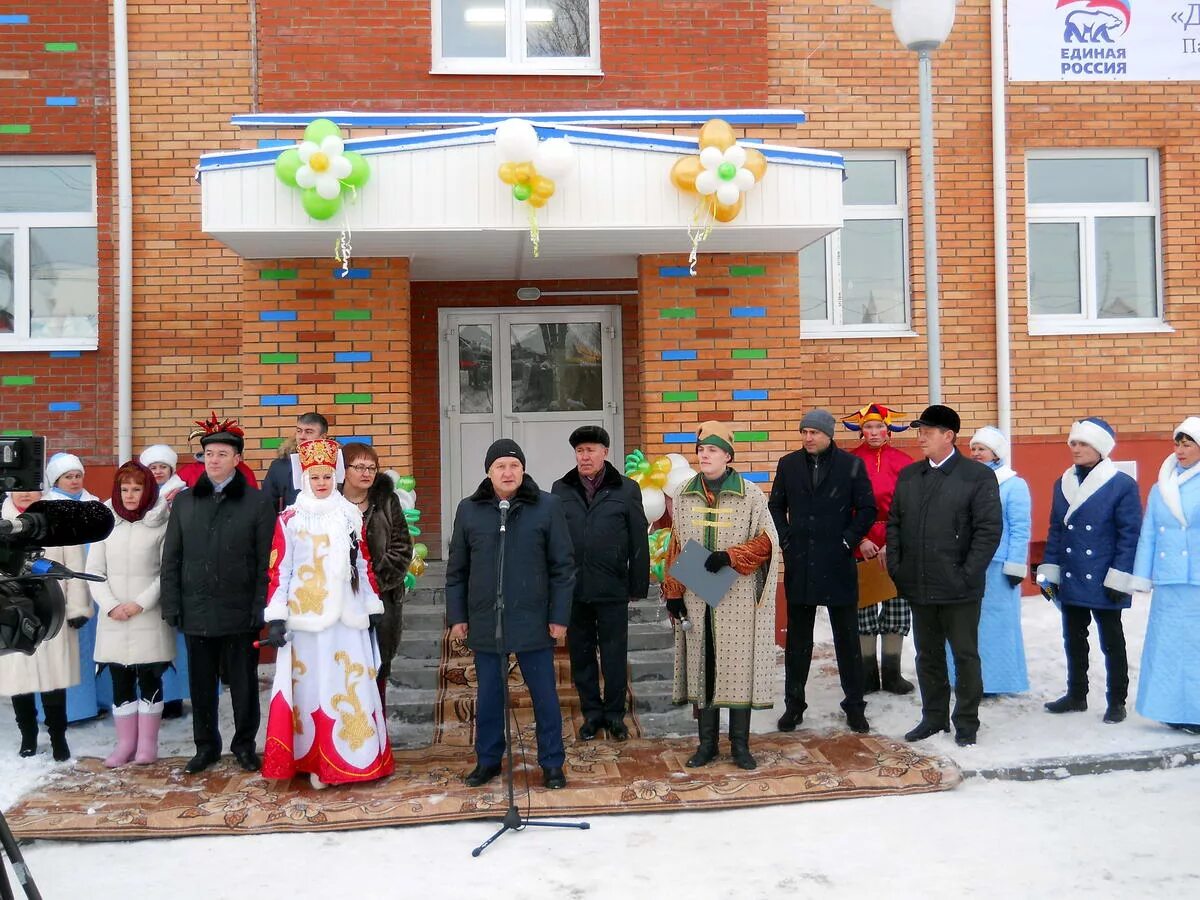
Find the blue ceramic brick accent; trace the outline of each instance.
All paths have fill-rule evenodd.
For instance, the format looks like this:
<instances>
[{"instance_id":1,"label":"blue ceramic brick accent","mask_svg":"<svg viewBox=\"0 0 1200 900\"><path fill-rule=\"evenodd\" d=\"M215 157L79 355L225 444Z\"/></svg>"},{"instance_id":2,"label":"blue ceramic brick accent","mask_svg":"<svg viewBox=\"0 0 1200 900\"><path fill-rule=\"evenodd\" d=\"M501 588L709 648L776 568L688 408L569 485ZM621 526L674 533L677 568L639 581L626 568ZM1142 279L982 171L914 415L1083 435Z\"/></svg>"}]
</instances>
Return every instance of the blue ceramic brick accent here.
<instances>
[{"instance_id":1,"label":"blue ceramic brick accent","mask_svg":"<svg viewBox=\"0 0 1200 900\"><path fill-rule=\"evenodd\" d=\"M693 350L667 350L662 352L661 357L663 361L687 361L697 359L697 351Z\"/></svg>"},{"instance_id":2,"label":"blue ceramic brick accent","mask_svg":"<svg viewBox=\"0 0 1200 900\"><path fill-rule=\"evenodd\" d=\"M340 445L344 445L348 443L360 443L370 445L373 443L373 439L369 436L347 436L345 437L337 437L336 439Z\"/></svg>"},{"instance_id":3,"label":"blue ceramic brick accent","mask_svg":"<svg viewBox=\"0 0 1200 900\"><path fill-rule=\"evenodd\" d=\"M697 438L695 432L674 432L664 434L663 441L668 444L694 444Z\"/></svg>"},{"instance_id":4,"label":"blue ceramic brick accent","mask_svg":"<svg viewBox=\"0 0 1200 900\"><path fill-rule=\"evenodd\" d=\"M29 24L29 16L24 14L6 14L0 16L0 25L25 25Z\"/></svg>"},{"instance_id":5,"label":"blue ceramic brick accent","mask_svg":"<svg viewBox=\"0 0 1200 900\"><path fill-rule=\"evenodd\" d=\"M335 353L335 362L342 363L355 363L368 362L372 361L372 353L369 351L346 351Z\"/></svg>"},{"instance_id":6,"label":"blue ceramic brick accent","mask_svg":"<svg viewBox=\"0 0 1200 900\"><path fill-rule=\"evenodd\" d=\"M297 312L290 310L264 310L259 313L260 321L272 322L297 321Z\"/></svg>"},{"instance_id":7,"label":"blue ceramic brick accent","mask_svg":"<svg viewBox=\"0 0 1200 900\"><path fill-rule=\"evenodd\" d=\"M49 411L54 412L74 412L82 410L80 402L69 401L67 402L53 402L49 404Z\"/></svg>"},{"instance_id":8,"label":"blue ceramic brick accent","mask_svg":"<svg viewBox=\"0 0 1200 900\"><path fill-rule=\"evenodd\" d=\"M80 351L53 351L48 355L52 358L77 358L81 356Z\"/></svg>"},{"instance_id":9,"label":"blue ceramic brick accent","mask_svg":"<svg viewBox=\"0 0 1200 900\"><path fill-rule=\"evenodd\" d=\"M260 399L261 405L266 406L277 406L277 407L298 405L298 395L263 395Z\"/></svg>"},{"instance_id":10,"label":"blue ceramic brick accent","mask_svg":"<svg viewBox=\"0 0 1200 900\"><path fill-rule=\"evenodd\" d=\"M759 307L744 306L740 307L731 307L731 316L735 318L762 318L766 316L766 307Z\"/></svg>"},{"instance_id":11,"label":"blue ceramic brick accent","mask_svg":"<svg viewBox=\"0 0 1200 900\"><path fill-rule=\"evenodd\" d=\"M350 268L348 271L341 268L334 268L333 273L334 279L347 279L352 280L371 278L371 270L364 268Z\"/></svg>"},{"instance_id":12,"label":"blue ceramic brick accent","mask_svg":"<svg viewBox=\"0 0 1200 900\"><path fill-rule=\"evenodd\" d=\"M763 472L746 472L742 474L744 479L749 482L759 483L763 483L770 480L770 474Z\"/></svg>"},{"instance_id":13,"label":"blue ceramic brick accent","mask_svg":"<svg viewBox=\"0 0 1200 900\"><path fill-rule=\"evenodd\" d=\"M73 107L78 105L77 97L63 96L61 97L46 97L45 102L47 106L56 107Z\"/></svg>"},{"instance_id":14,"label":"blue ceramic brick accent","mask_svg":"<svg viewBox=\"0 0 1200 900\"><path fill-rule=\"evenodd\" d=\"M691 277L691 271L689 267L685 266L665 266L659 268L659 273L660 277Z\"/></svg>"},{"instance_id":15,"label":"blue ceramic brick accent","mask_svg":"<svg viewBox=\"0 0 1200 900\"><path fill-rule=\"evenodd\" d=\"M769 396L769 391L762 389L744 389L732 391L732 399L736 401L746 401L767 400Z\"/></svg>"}]
</instances>

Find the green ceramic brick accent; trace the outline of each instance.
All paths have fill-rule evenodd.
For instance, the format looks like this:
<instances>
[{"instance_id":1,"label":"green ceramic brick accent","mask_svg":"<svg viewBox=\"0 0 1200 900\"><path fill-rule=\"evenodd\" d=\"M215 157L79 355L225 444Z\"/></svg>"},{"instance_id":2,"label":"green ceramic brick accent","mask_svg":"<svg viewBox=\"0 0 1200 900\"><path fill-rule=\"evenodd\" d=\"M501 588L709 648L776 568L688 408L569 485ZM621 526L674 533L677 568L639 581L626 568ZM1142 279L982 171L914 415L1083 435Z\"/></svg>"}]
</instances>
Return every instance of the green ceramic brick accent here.
<instances>
[{"instance_id":1,"label":"green ceramic brick accent","mask_svg":"<svg viewBox=\"0 0 1200 900\"><path fill-rule=\"evenodd\" d=\"M261 448L274 450L279 448L285 439L281 437L275 437L273 438L266 438L261 441Z\"/></svg>"},{"instance_id":2,"label":"green ceramic brick accent","mask_svg":"<svg viewBox=\"0 0 1200 900\"><path fill-rule=\"evenodd\" d=\"M267 269L261 271L260 276L261 280L272 280L276 281L287 280L293 280L298 278L298 271L295 269Z\"/></svg>"},{"instance_id":3,"label":"green ceramic brick accent","mask_svg":"<svg viewBox=\"0 0 1200 900\"><path fill-rule=\"evenodd\" d=\"M2 432L3 435L9 437L32 437L35 433L31 430L27 430L13 429Z\"/></svg>"},{"instance_id":4,"label":"green ceramic brick accent","mask_svg":"<svg viewBox=\"0 0 1200 900\"><path fill-rule=\"evenodd\" d=\"M338 321L356 321L369 320L373 317L371 310L359 309L347 309L343 310L338 310L334 312L334 319Z\"/></svg>"},{"instance_id":5,"label":"green ceramic brick accent","mask_svg":"<svg viewBox=\"0 0 1200 900\"><path fill-rule=\"evenodd\" d=\"M66 53L75 52L79 49L77 43L73 42L49 42L44 45L45 52L58 53Z\"/></svg>"},{"instance_id":6,"label":"green ceramic brick accent","mask_svg":"<svg viewBox=\"0 0 1200 900\"><path fill-rule=\"evenodd\" d=\"M35 384L35 376L29 376L25 375L19 376L10 376L3 376L0 380L0 384L6 387L13 386L29 386Z\"/></svg>"},{"instance_id":7,"label":"green ceramic brick accent","mask_svg":"<svg viewBox=\"0 0 1200 900\"><path fill-rule=\"evenodd\" d=\"M662 393L663 402L694 402L698 400L698 393L695 391L671 391Z\"/></svg>"},{"instance_id":8,"label":"green ceramic brick accent","mask_svg":"<svg viewBox=\"0 0 1200 900\"><path fill-rule=\"evenodd\" d=\"M9 135L23 135L31 133L31 125L27 124L8 123L0 124L0 134Z\"/></svg>"},{"instance_id":9,"label":"green ceramic brick accent","mask_svg":"<svg viewBox=\"0 0 1200 900\"><path fill-rule=\"evenodd\" d=\"M735 266L729 266L730 275L734 277L748 277L761 276L766 275L765 266Z\"/></svg>"},{"instance_id":10,"label":"green ceramic brick accent","mask_svg":"<svg viewBox=\"0 0 1200 900\"><path fill-rule=\"evenodd\" d=\"M736 432L733 434L735 442L764 442L769 440L769 432L763 431L746 431Z\"/></svg>"},{"instance_id":11,"label":"green ceramic brick accent","mask_svg":"<svg viewBox=\"0 0 1200 900\"><path fill-rule=\"evenodd\" d=\"M345 393L341 394L335 394L334 400L335 404L369 404L373 402L373 395L370 393Z\"/></svg>"},{"instance_id":12,"label":"green ceramic brick accent","mask_svg":"<svg viewBox=\"0 0 1200 900\"><path fill-rule=\"evenodd\" d=\"M260 354L260 362L263 364L290 364L298 362L298 354L286 352L274 352L272 353L264 353Z\"/></svg>"},{"instance_id":13,"label":"green ceramic brick accent","mask_svg":"<svg viewBox=\"0 0 1200 900\"><path fill-rule=\"evenodd\" d=\"M732 359L742 360L763 359L767 358L767 349L745 348L732 349L731 356Z\"/></svg>"},{"instance_id":14,"label":"green ceramic brick accent","mask_svg":"<svg viewBox=\"0 0 1200 900\"><path fill-rule=\"evenodd\" d=\"M674 308L666 308L660 311L660 318L667 319L687 319L696 317L696 310L693 308L687 308L678 307Z\"/></svg>"}]
</instances>

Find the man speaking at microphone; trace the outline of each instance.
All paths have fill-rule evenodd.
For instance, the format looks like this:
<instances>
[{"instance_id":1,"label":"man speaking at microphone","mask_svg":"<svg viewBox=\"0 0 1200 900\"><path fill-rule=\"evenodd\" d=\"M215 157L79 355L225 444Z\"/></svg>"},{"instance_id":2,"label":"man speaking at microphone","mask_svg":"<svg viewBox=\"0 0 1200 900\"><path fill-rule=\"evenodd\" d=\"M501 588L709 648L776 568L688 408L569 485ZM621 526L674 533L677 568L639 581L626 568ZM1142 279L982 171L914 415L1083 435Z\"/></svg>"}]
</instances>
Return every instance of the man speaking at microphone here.
<instances>
[{"instance_id":1,"label":"man speaking at microphone","mask_svg":"<svg viewBox=\"0 0 1200 900\"><path fill-rule=\"evenodd\" d=\"M534 708L538 751L544 786L554 790L565 786L562 728L553 657L555 642L566 634L574 589L575 565L572 545L560 500L541 490L524 470L526 456L512 439L499 439L488 449L485 460L486 476L475 493L458 503L446 572L447 620L452 638L464 640L475 654L477 681L476 726L476 768L464 778L469 787L478 787L499 776L505 746L502 672L508 674L508 654L515 653ZM504 609L497 641L498 595L502 594Z\"/></svg>"}]
</instances>

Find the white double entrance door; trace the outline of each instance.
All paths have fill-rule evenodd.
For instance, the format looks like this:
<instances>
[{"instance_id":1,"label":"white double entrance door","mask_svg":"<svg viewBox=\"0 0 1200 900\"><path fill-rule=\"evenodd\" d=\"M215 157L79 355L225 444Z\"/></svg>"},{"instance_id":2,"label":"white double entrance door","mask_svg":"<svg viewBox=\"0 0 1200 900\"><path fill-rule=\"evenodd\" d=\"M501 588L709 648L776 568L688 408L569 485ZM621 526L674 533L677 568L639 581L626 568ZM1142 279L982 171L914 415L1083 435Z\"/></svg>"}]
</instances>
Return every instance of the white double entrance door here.
<instances>
[{"instance_id":1,"label":"white double entrance door","mask_svg":"<svg viewBox=\"0 0 1200 900\"><path fill-rule=\"evenodd\" d=\"M526 455L526 470L544 491L574 465L574 454L567 438L580 425L601 425L611 437L610 461L621 470L623 457L621 398L621 344L619 307L576 307L521 309L443 310L439 312L442 474L442 514L443 558L451 537L454 512L460 499L473 493L484 476L483 462L489 444L502 437L514 438Z\"/></svg>"}]
</instances>

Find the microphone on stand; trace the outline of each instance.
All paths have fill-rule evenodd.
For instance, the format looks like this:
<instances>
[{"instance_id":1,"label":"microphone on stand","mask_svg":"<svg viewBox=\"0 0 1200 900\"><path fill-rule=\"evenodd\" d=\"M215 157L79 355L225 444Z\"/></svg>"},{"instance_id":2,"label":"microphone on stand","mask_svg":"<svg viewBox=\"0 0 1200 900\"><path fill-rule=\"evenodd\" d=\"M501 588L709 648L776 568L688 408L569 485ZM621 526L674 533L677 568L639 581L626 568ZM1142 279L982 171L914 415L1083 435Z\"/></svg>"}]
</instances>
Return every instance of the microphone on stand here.
<instances>
[{"instance_id":1,"label":"microphone on stand","mask_svg":"<svg viewBox=\"0 0 1200 900\"><path fill-rule=\"evenodd\" d=\"M103 503L96 501L41 501L33 503L12 522L0 521L0 534L28 545L39 544L50 546L74 546L102 541L112 532L115 521L112 511Z\"/></svg>"},{"instance_id":2,"label":"microphone on stand","mask_svg":"<svg viewBox=\"0 0 1200 900\"><path fill-rule=\"evenodd\" d=\"M510 502L507 500L500 500L498 505L500 512L500 524L499 529L502 533L506 532L506 521L510 506Z\"/></svg>"}]
</instances>

